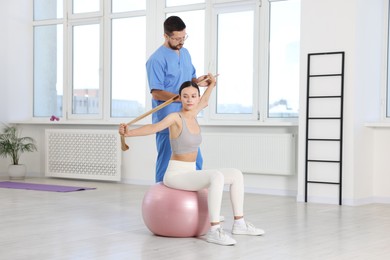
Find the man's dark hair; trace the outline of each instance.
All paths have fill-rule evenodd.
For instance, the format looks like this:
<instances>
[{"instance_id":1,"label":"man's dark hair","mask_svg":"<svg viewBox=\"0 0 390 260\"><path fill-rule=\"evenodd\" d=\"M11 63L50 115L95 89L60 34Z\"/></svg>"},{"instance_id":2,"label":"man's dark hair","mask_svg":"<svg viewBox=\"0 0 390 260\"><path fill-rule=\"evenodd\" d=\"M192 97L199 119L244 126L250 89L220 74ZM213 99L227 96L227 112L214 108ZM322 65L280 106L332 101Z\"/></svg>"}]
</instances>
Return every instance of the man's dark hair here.
<instances>
[{"instance_id":1,"label":"man's dark hair","mask_svg":"<svg viewBox=\"0 0 390 260\"><path fill-rule=\"evenodd\" d=\"M164 33L168 35L169 36L171 36L174 31L183 31L186 27L185 23L184 23L180 17L176 16L171 16L167 18L164 23Z\"/></svg>"}]
</instances>

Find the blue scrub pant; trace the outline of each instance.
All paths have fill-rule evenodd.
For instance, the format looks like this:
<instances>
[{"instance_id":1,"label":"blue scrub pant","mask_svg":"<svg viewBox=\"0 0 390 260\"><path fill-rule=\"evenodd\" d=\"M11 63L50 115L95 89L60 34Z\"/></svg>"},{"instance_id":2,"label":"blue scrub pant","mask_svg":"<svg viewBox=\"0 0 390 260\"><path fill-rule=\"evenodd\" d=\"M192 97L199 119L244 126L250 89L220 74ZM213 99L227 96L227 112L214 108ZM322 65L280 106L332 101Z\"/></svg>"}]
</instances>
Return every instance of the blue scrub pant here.
<instances>
[{"instance_id":1,"label":"blue scrub pant","mask_svg":"<svg viewBox=\"0 0 390 260\"><path fill-rule=\"evenodd\" d=\"M157 152L156 173L155 179L156 183L158 182L162 182L171 157L171 152L172 154L169 138L169 133L156 133L156 140ZM198 153L196 161L196 169L198 170L202 170L203 160L200 149L198 149Z\"/></svg>"}]
</instances>

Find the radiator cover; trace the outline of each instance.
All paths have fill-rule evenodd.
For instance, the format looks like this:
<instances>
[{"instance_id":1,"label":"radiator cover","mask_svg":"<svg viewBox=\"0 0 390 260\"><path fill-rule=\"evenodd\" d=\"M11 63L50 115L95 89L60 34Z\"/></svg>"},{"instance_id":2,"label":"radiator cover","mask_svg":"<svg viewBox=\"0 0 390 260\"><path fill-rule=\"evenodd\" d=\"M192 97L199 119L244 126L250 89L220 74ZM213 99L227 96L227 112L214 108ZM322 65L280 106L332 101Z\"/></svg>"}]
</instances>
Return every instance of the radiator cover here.
<instances>
[{"instance_id":1,"label":"radiator cover","mask_svg":"<svg viewBox=\"0 0 390 260\"><path fill-rule=\"evenodd\" d=\"M117 131L113 130L98 130L64 129L45 129L46 163L46 168L45 175L51 177L101 180L114 181L120 181L121 177L121 160L120 137Z\"/></svg>"},{"instance_id":2,"label":"radiator cover","mask_svg":"<svg viewBox=\"0 0 390 260\"><path fill-rule=\"evenodd\" d=\"M236 168L245 173L258 174L285 175L293 175L296 171L296 139L294 134L287 133L277 134L255 133L245 133L241 134L231 133L203 133L203 139L201 149L204 160L203 169L228 168Z\"/></svg>"}]
</instances>

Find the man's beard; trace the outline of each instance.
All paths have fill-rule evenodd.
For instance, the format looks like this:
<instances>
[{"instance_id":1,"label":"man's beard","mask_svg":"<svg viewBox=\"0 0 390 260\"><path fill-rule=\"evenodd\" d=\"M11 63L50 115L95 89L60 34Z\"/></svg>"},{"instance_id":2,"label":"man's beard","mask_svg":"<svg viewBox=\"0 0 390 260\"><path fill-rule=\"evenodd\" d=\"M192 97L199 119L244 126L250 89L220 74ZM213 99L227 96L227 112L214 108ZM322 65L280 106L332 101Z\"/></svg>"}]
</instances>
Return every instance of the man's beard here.
<instances>
[{"instance_id":1,"label":"man's beard","mask_svg":"<svg viewBox=\"0 0 390 260\"><path fill-rule=\"evenodd\" d=\"M173 45L169 42L168 43L169 47L174 50L180 50L183 46L183 44Z\"/></svg>"}]
</instances>

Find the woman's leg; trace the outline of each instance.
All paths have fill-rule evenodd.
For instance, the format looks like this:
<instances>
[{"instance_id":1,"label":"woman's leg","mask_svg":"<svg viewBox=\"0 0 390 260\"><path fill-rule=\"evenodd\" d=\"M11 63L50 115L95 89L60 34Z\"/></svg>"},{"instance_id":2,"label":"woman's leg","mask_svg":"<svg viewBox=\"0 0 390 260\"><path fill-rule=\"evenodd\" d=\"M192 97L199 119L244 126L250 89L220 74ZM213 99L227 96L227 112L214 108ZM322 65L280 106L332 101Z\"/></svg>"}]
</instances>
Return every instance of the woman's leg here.
<instances>
[{"instance_id":1,"label":"woman's leg","mask_svg":"<svg viewBox=\"0 0 390 260\"><path fill-rule=\"evenodd\" d=\"M227 168L223 169L219 169L219 171L223 173L224 179L224 184L229 184L230 186L230 197L235 218L244 216L243 215L244 193L244 186L243 175L241 171L237 169L231 168Z\"/></svg>"},{"instance_id":2,"label":"woman's leg","mask_svg":"<svg viewBox=\"0 0 390 260\"><path fill-rule=\"evenodd\" d=\"M215 170L205 170L197 171L193 170L187 171L170 171L170 167L168 165L168 170L165 175L164 180L164 184L171 188L192 191L198 191L207 188L208 190L208 206L210 217L210 223L219 223L219 218L220 214L223 191L224 183L224 178L223 174L219 171Z\"/></svg>"},{"instance_id":3,"label":"woman's leg","mask_svg":"<svg viewBox=\"0 0 390 260\"><path fill-rule=\"evenodd\" d=\"M225 180L225 184L230 184L230 193L231 199L234 215L234 222L232 230L232 233L238 235L251 235L256 236L264 234L264 230L257 228L252 224L244 220L243 212L244 194L244 189L243 176L242 172L236 169L220 169L224 176Z\"/></svg>"}]
</instances>

